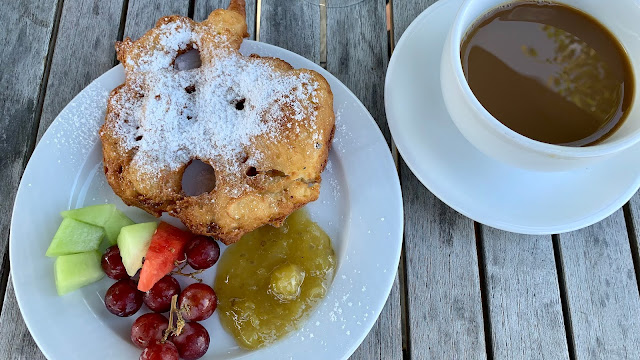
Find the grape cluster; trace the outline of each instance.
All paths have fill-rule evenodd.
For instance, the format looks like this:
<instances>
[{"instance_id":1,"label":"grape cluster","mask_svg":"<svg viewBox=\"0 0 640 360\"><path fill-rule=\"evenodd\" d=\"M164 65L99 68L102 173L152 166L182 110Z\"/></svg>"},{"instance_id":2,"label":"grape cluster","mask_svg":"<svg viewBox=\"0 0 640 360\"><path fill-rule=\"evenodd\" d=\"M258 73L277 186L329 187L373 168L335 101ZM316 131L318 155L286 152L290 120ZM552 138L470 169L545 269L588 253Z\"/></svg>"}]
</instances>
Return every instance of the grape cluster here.
<instances>
[{"instance_id":1,"label":"grape cluster","mask_svg":"<svg viewBox=\"0 0 640 360\"><path fill-rule=\"evenodd\" d=\"M112 313L118 316L125 317L133 315L141 308L143 303L153 312L141 315L134 322L131 329L131 342L143 350L139 360L177 360L181 358L187 360L199 359L207 352L211 338L206 328L197 322L208 319L214 312L217 307L217 296L210 286L198 282L190 285L182 290L177 280L169 274L163 277L146 294L137 290L137 282L126 273L118 247L114 245L106 250L102 258L102 268L108 277L117 281L105 293L105 306ZM213 266L218 260L220 253L220 247L214 239L203 236L194 236L185 247L184 261L198 273ZM175 314L183 323L179 334L163 313L171 311L173 316L175 309ZM175 296L177 299L176 308L172 310L172 300ZM177 274L184 275L180 269Z\"/></svg>"}]
</instances>

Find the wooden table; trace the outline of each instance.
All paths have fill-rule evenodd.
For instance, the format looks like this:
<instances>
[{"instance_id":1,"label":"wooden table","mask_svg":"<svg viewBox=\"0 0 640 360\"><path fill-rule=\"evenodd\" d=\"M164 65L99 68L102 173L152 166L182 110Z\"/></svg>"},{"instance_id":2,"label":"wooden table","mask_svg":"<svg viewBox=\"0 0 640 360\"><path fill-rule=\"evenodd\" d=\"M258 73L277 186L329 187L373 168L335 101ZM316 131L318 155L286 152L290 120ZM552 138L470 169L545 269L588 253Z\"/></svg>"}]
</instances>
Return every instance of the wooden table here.
<instances>
[{"instance_id":1,"label":"wooden table","mask_svg":"<svg viewBox=\"0 0 640 360\"><path fill-rule=\"evenodd\" d=\"M352 358L359 359L640 359L640 317L638 232L640 228L640 198L637 194L628 204L603 221L583 230L552 236L528 236L508 233L478 224L447 207L420 184L400 158L398 169L403 191L406 223L403 255L395 284L379 320ZM3 0L0 6L0 110L0 253L2 257L1 280L0 359L43 359L20 315L9 274L8 241L12 203L24 168L38 140L64 106L90 82L116 64L113 42L127 36L137 38L162 15L180 14L203 20L211 10L227 5L228 0L29 0L19 1ZM368 108L392 146L383 105L383 87L386 68L394 44L415 17L435 0L316 0L329 6L312 5L314 0L248 0L248 22L252 38L292 50L324 66L350 88ZM356 5L338 7L347 1Z\"/></svg>"}]
</instances>

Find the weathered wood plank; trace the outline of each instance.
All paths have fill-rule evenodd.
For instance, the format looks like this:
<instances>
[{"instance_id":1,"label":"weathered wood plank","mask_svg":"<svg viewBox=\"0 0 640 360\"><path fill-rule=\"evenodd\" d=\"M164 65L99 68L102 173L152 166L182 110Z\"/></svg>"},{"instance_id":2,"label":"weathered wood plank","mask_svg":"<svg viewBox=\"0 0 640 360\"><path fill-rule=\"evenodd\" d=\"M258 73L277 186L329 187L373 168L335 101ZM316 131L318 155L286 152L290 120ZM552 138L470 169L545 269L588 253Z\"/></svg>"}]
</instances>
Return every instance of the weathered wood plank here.
<instances>
[{"instance_id":1,"label":"weathered wood plank","mask_svg":"<svg viewBox=\"0 0 640 360\"><path fill-rule=\"evenodd\" d=\"M66 0L63 7L52 60L38 131L37 140L41 137L57 115L75 95L97 77L112 67L115 52L113 44L117 37L123 3L122 0L98 2L89 2L78 0ZM4 334L3 339L11 339L7 344L0 343L0 358L4 359L13 356L21 356L27 359L44 358L32 338L19 311L12 285L9 286L5 295L5 304L0 319L0 333Z\"/></svg>"},{"instance_id":2,"label":"weathered wood plank","mask_svg":"<svg viewBox=\"0 0 640 360\"><path fill-rule=\"evenodd\" d=\"M58 35L53 55L51 69L38 132L39 140L58 114L79 92L96 78L112 67L115 54L114 43L118 34L123 3L123 0L89 2L80 0L65 0Z\"/></svg>"},{"instance_id":3,"label":"weathered wood plank","mask_svg":"<svg viewBox=\"0 0 640 360\"><path fill-rule=\"evenodd\" d=\"M640 359L640 301L625 223L622 210L618 211L599 223L578 231L559 235L560 249L573 335L576 359Z\"/></svg>"},{"instance_id":4,"label":"weathered wood plank","mask_svg":"<svg viewBox=\"0 0 640 360\"><path fill-rule=\"evenodd\" d=\"M396 43L409 25L419 14L431 5L437 2L437 0L392 0L392 14L394 41Z\"/></svg>"},{"instance_id":5,"label":"weathered wood plank","mask_svg":"<svg viewBox=\"0 0 640 360\"><path fill-rule=\"evenodd\" d=\"M386 18L386 0L365 1L348 7L331 7L335 4L339 4L341 0L327 0L327 69L349 87L363 103L374 117L388 142L390 142L390 135L385 116L384 105L384 81L388 59L388 40ZM358 29L350 32L346 29Z\"/></svg>"},{"instance_id":6,"label":"weathered wood plank","mask_svg":"<svg viewBox=\"0 0 640 360\"><path fill-rule=\"evenodd\" d=\"M3 29L0 33L0 69L0 124L0 200L0 259L4 258L7 251L11 213L16 191L25 166L35 141L34 135L38 127L41 85L45 79L47 55L54 28L58 0L36 0L38 1L3 2L1 6L0 19ZM8 263L2 263L0 270L0 294L4 294L4 282L7 278Z\"/></svg>"},{"instance_id":7,"label":"weathered wood plank","mask_svg":"<svg viewBox=\"0 0 640 360\"><path fill-rule=\"evenodd\" d=\"M194 20L201 21L207 18L210 12L219 8L225 8L229 5L229 0L195 0ZM246 0L246 14L248 30L250 36L249 39L255 40L256 22L256 0Z\"/></svg>"},{"instance_id":8,"label":"weathered wood plank","mask_svg":"<svg viewBox=\"0 0 640 360\"><path fill-rule=\"evenodd\" d=\"M388 41L386 23L385 1L381 0L361 2L347 7L335 6L340 4L340 0L327 0L326 25L326 68L356 94L370 112L382 130L387 140L391 141L384 113L383 85L388 59ZM353 355L351 359L402 359L402 341L400 295L399 281L396 279L390 295L376 323L364 341ZM358 31L344 31L349 28L358 29Z\"/></svg>"},{"instance_id":9,"label":"weathered wood plank","mask_svg":"<svg viewBox=\"0 0 640 360\"><path fill-rule=\"evenodd\" d=\"M3 180L0 186L0 198L4 200L0 206L0 255L6 253L8 243L11 209L19 181L35 141L40 111L41 87L46 78L46 59L56 26L55 22L57 1L5 2L0 13L0 22L7 31L0 32L0 43L4 45L0 50L0 67L5 70L0 73L0 96L3 100L0 104L0 155L0 176ZM4 289L5 283L1 282L3 287L0 292L3 296L2 311L0 318L0 359L35 359L43 358L25 327L13 294L13 290L9 280L8 288ZM3 280L9 270L9 264L3 260L1 272Z\"/></svg>"},{"instance_id":10,"label":"weathered wood plank","mask_svg":"<svg viewBox=\"0 0 640 360\"><path fill-rule=\"evenodd\" d=\"M491 323L493 354L496 359L568 359L569 355L567 344L552 241L551 236L530 236L505 232L486 226L482 226L482 232L489 311Z\"/></svg>"},{"instance_id":11,"label":"weathered wood plank","mask_svg":"<svg viewBox=\"0 0 640 360\"><path fill-rule=\"evenodd\" d=\"M314 62L319 63L320 59L320 13L319 6L313 5L307 1L293 0L261 0L260 26L257 38L260 41L278 46L292 51Z\"/></svg>"},{"instance_id":12,"label":"weathered wood plank","mask_svg":"<svg viewBox=\"0 0 640 360\"><path fill-rule=\"evenodd\" d=\"M36 344L31 335L26 327L18 306L10 276L8 285L4 300L4 305L0 322L0 352L0 359L11 360L17 359L32 360L46 359Z\"/></svg>"},{"instance_id":13,"label":"weathered wood plank","mask_svg":"<svg viewBox=\"0 0 640 360\"><path fill-rule=\"evenodd\" d=\"M180 15L187 16L189 8L189 0L183 0L159 1L151 0L130 0L126 18L126 24L124 33L124 37L130 37L135 40L142 36L146 31L155 26L157 20L163 16L176 15Z\"/></svg>"},{"instance_id":14,"label":"weathered wood plank","mask_svg":"<svg viewBox=\"0 0 640 360\"><path fill-rule=\"evenodd\" d=\"M404 199L406 276L409 337L409 350L412 359L447 358L486 359L486 351L477 254L473 222L452 210L433 195L418 181L405 164L401 162L400 172ZM392 0L394 42L398 41L402 34L414 18L436 0L409 1L405 0Z\"/></svg>"},{"instance_id":15,"label":"weathered wood plank","mask_svg":"<svg viewBox=\"0 0 640 360\"><path fill-rule=\"evenodd\" d=\"M482 305L480 289L477 253L473 221L459 214L440 201L425 188L402 161L400 169L404 200L406 277L410 351L412 359L486 359Z\"/></svg>"}]
</instances>

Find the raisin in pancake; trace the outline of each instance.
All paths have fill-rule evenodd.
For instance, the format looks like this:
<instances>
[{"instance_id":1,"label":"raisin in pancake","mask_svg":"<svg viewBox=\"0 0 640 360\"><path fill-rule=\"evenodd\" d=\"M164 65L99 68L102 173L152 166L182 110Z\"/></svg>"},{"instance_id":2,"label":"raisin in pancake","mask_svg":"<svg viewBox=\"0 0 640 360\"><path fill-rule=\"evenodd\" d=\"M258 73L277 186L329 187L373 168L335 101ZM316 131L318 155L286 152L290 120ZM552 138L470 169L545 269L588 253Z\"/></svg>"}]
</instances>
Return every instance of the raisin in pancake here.
<instances>
[{"instance_id":1,"label":"raisin in pancake","mask_svg":"<svg viewBox=\"0 0 640 360\"><path fill-rule=\"evenodd\" d=\"M333 99L329 84L319 73L304 69L294 69L281 59L240 55L239 48L247 32L243 0L232 0L227 10L218 9L201 23L179 16L166 16L136 42L128 38L116 44L118 57L125 69L125 83L111 92L105 122L100 131L103 149L105 175L114 192L127 204L139 207L156 216L166 212L178 218L194 233L217 237L227 244L237 241L243 234L265 224L279 225L293 211L318 198L322 172L326 164L334 129ZM185 168L196 158L215 169L215 185L212 191L194 196L185 195L181 182ZM177 56L194 49L199 51L201 66L183 71Z\"/></svg>"}]
</instances>

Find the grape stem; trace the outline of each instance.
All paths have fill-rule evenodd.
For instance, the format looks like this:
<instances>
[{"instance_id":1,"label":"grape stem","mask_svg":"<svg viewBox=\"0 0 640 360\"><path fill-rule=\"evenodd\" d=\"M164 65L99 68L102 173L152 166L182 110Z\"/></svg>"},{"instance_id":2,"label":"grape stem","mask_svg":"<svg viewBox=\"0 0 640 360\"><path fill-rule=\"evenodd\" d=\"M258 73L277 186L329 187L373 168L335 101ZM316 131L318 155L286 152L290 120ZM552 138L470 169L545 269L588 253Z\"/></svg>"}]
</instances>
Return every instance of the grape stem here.
<instances>
[{"instance_id":1,"label":"grape stem","mask_svg":"<svg viewBox=\"0 0 640 360\"><path fill-rule=\"evenodd\" d=\"M186 268L187 264L182 265L177 261L176 260L175 265L177 269L171 272L172 275L178 275L188 277L200 283L202 283L203 280L197 277L196 275L198 275L202 273L205 269L203 269L191 272L192 273L187 273L183 271Z\"/></svg>"},{"instance_id":2,"label":"grape stem","mask_svg":"<svg viewBox=\"0 0 640 360\"><path fill-rule=\"evenodd\" d=\"M169 315L169 326L165 331L163 337L161 341L162 343L166 342L169 336L172 335L177 336L181 334L184 327L186 323L181 314L180 310L177 306L178 295L173 295L171 301L171 307ZM176 318L174 325L174 314Z\"/></svg>"}]
</instances>

